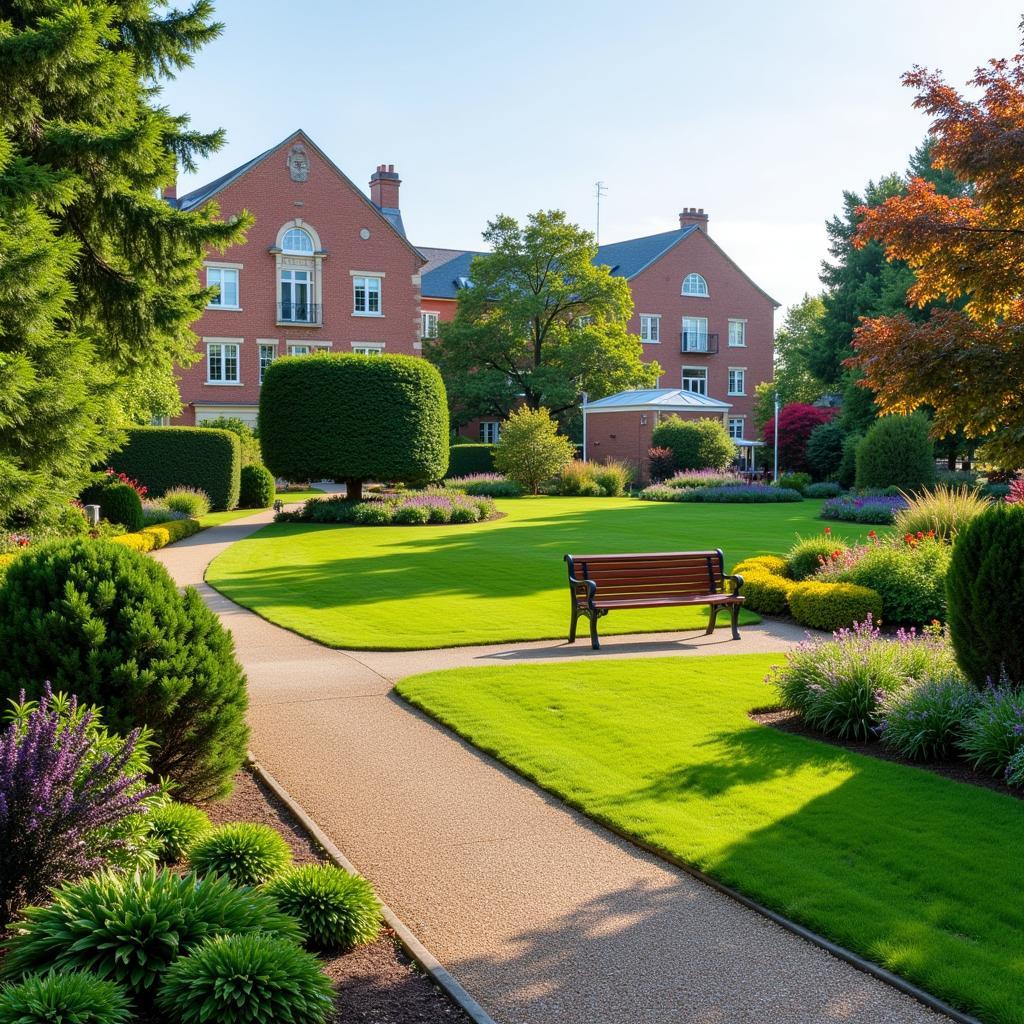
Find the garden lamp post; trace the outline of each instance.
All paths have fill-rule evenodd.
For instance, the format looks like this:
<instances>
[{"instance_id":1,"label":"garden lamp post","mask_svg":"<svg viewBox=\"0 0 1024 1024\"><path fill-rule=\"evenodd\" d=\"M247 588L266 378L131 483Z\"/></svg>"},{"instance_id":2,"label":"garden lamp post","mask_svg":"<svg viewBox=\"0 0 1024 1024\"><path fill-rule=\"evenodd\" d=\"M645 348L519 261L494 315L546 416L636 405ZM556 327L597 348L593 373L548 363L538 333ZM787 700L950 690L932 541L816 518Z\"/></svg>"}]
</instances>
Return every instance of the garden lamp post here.
<instances>
[{"instance_id":1,"label":"garden lamp post","mask_svg":"<svg viewBox=\"0 0 1024 1024\"><path fill-rule=\"evenodd\" d=\"M778 392L775 392L774 397L774 455L773 482L777 484L779 475L779 427L780 401Z\"/></svg>"},{"instance_id":2,"label":"garden lamp post","mask_svg":"<svg viewBox=\"0 0 1024 1024\"><path fill-rule=\"evenodd\" d=\"M587 405L589 396L587 392L581 392L582 406L582 416L583 420L582 433L582 461L588 461L587 446Z\"/></svg>"}]
</instances>

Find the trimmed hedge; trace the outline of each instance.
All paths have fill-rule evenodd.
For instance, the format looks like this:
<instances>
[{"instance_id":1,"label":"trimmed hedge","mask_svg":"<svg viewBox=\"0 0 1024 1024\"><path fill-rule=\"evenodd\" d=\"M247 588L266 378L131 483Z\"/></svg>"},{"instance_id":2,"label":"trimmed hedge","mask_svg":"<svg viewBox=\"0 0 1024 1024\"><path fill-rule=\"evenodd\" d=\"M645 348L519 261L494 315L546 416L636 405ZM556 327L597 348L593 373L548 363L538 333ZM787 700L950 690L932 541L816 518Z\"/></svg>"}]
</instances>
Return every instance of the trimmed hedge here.
<instances>
[{"instance_id":1,"label":"trimmed hedge","mask_svg":"<svg viewBox=\"0 0 1024 1024\"><path fill-rule=\"evenodd\" d=\"M834 631L866 620L869 613L877 623L882 617L882 599L877 592L854 584L808 581L794 584L788 594L790 610L794 618L802 625L821 630Z\"/></svg>"},{"instance_id":2,"label":"trimmed hedge","mask_svg":"<svg viewBox=\"0 0 1024 1024\"><path fill-rule=\"evenodd\" d=\"M449 467L445 477L457 477L494 472L494 457L495 445L482 443L454 444L449 450Z\"/></svg>"},{"instance_id":3,"label":"trimmed hedge","mask_svg":"<svg viewBox=\"0 0 1024 1024\"><path fill-rule=\"evenodd\" d=\"M795 585L793 581L782 576L773 574L767 571L753 569L747 572L739 572L745 580L740 592L746 598L744 606L755 612L763 614L780 615L785 614L789 609L788 599L790 591Z\"/></svg>"},{"instance_id":4,"label":"trimmed hedge","mask_svg":"<svg viewBox=\"0 0 1024 1024\"><path fill-rule=\"evenodd\" d=\"M360 499L362 483L369 480L421 483L443 479L449 464L449 423L445 388L438 370L423 358L395 355L368 357L340 353L276 359L267 370L260 396L260 439L266 466L277 476L289 480L317 480L327 478L346 482L349 498Z\"/></svg>"},{"instance_id":5,"label":"trimmed hedge","mask_svg":"<svg viewBox=\"0 0 1024 1024\"><path fill-rule=\"evenodd\" d=\"M672 452L674 470L725 469L736 455L736 447L721 420L715 419L684 420L675 414L660 421L654 429L652 436L652 446L669 448Z\"/></svg>"},{"instance_id":6,"label":"trimmed hedge","mask_svg":"<svg viewBox=\"0 0 1024 1024\"><path fill-rule=\"evenodd\" d=\"M172 520L144 528L137 532L124 534L110 538L110 542L122 545L143 553L158 549L199 532L203 527L195 519L184 519L182 520Z\"/></svg>"},{"instance_id":7,"label":"trimmed hedge","mask_svg":"<svg viewBox=\"0 0 1024 1024\"><path fill-rule=\"evenodd\" d=\"M747 572L764 572L785 578L791 578L788 561L783 557L772 555L756 556L743 560L732 571L741 575Z\"/></svg>"},{"instance_id":8,"label":"trimmed hedge","mask_svg":"<svg viewBox=\"0 0 1024 1024\"><path fill-rule=\"evenodd\" d=\"M276 489L274 476L264 465L252 464L242 467L240 475L240 487L239 508L267 508L272 505L275 497Z\"/></svg>"},{"instance_id":9,"label":"trimmed hedge","mask_svg":"<svg viewBox=\"0 0 1024 1024\"><path fill-rule=\"evenodd\" d=\"M220 511L235 508L239 500L241 456L238 436L230 431L195 427L135 427L126 431L128 439L124 447L109 457L109 463L116 471L125 473L147 487L150 494L162 494L178 485L197 488L209 495L212 509Z\"/></svg>"}]
</instances>

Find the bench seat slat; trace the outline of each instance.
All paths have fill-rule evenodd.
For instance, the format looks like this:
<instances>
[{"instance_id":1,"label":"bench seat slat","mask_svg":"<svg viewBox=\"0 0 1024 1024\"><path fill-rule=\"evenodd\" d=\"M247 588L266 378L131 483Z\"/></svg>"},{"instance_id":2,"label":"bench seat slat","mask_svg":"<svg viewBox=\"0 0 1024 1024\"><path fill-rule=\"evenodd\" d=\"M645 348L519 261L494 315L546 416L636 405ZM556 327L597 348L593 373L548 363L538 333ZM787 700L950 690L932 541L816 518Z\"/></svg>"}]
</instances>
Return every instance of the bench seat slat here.
<instances>
[{"instance_id":1,"label":"bench seat slat","mask_svg":"<svg viewBox=\"0 0 1024 1024\"><path fill-rule=\"evenodd\" d=\"M702 594L689 597L668 597L664 598L653 596L630 598L612 598L604 600L595 598L593 607L611 609L616 608L676 606L733 603L735 599L731 594Z\"/></svg>"}]
</instances>

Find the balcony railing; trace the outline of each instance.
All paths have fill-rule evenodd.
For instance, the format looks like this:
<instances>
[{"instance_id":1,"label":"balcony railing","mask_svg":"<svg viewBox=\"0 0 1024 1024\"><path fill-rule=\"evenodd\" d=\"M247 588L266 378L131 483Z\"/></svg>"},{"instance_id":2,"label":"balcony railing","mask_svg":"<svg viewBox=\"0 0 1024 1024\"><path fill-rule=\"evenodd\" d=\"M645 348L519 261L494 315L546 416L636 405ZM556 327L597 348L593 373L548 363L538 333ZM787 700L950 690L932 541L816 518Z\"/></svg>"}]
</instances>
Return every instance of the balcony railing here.
<instances>
[{"instance_id":1,"label":"balcony railing","mask_svg":"<svg viewBox=\"0 0 1024 1024\"><path fill-rule=\"evenodd\" d=\"M317 304L301 302L279 302L277 306L277 323L287 324L319 325L321 321L321 306Z\"/></svg>"},{"instance_id":2,"label":"balcony railing","mask_svg":"<svg viewBox=\"0 0 1024 1024\"><path fill-rule=\"evenodd\" d=\"M704 332L697 333L683 331L681 335L681 352L688 354L717 354L719 350L719 334L711 334Z\"/></svg>"}]
</instances>

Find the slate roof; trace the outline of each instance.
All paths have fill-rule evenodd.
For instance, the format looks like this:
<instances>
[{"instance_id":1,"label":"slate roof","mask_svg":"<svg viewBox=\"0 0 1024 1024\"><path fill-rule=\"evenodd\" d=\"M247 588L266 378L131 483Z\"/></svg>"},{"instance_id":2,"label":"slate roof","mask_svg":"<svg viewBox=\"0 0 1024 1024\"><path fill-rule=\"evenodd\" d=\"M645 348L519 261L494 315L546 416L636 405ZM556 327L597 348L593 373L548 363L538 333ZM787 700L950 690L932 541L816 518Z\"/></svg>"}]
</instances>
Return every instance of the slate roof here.
<instances>
[{"instance_id":1,"label":"slate roof","mask_svg":"<svg viewBox=\"0 0 1024 1024\"><path fill-rule=\"evenodd\" d=\"M723 412L731 408L731 404L723 402L695 392L681 389L643 389L645 390L624 391L585 405L587 413L644 410L672 412L677 411L690 411Z\"/></svg>"},{"instance_id":2,"label":"slate roof","mask_svg":"<svg viewBox=\"0 0 1024 1024\"><path fill-rule=\"evenodd\" d=\"M194 209L268 157L279 146L274 146L217 179L175 200L167 199L167 201L181 210L186 211Z\"/></svg>"},{"instance_id":3,"label":"slate roof","mask_svg":"<svg viewBox=\"0 0 1024 1024\"><path fill-rule=\"evenodd\" d=\"M469 269L473 258L484 253L472 251L417 246L419 250L428 261L421 271L421 293L424 297L450 299L456 299L459 288L458 279L470 277Z\"/></svg>"}]
</instances>

